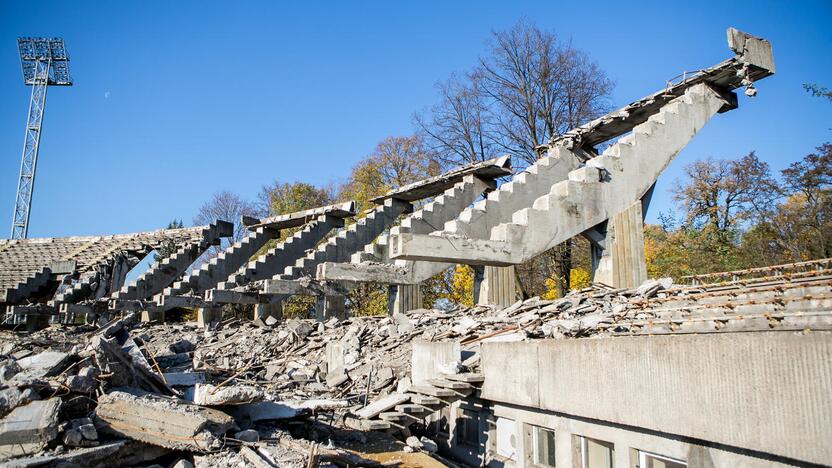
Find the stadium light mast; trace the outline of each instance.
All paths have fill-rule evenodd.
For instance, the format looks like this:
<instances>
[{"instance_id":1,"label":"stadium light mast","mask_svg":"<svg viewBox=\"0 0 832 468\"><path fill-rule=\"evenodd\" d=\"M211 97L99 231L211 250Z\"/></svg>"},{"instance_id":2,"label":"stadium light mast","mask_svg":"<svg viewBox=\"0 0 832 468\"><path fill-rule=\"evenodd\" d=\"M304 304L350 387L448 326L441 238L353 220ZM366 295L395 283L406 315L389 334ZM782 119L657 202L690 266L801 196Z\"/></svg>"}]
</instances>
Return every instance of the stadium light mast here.
<instances>
[{"instance_id":1,"label":"stadium light mast","mask_svg":"<svg viewBox=\"0 0 832 468\"><path fill-rule=\"evenodd\" d=\"M35 173L45 105L47 86L72 86L72 80L69 74L68 62L69 58L62 38L30 38L17 38L24 83L32 88L27 118L19 179L12 223L11 238L16 239L26 238L28 233L28 224L35 178Z\"/></svg>"}]
</instances>

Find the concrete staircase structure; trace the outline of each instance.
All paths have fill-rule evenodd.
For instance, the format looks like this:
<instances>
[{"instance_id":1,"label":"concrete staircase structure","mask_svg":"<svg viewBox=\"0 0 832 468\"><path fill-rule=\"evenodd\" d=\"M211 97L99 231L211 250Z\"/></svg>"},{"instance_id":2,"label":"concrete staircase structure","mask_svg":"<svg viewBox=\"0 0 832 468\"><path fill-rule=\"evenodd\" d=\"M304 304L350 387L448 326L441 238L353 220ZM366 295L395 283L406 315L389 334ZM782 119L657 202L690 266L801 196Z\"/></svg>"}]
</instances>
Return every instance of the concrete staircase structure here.
<instances>
[{"instance_id":1,"label":"concrete staircase structure","mask_svg":"<svg viewBox=\"0 0 832 468\"><path fill-rule=\"evenodd\" d=\"M445 230L427 235L401 234L391 238L393 258L488 265L509 265L522 263L566 240L590 229L622 212L648 192L659 175L675 156L712 116L729 104L722 95L706 84L702 83L687 89L684 95L674 99L599 156L589 159L584 165L570 169L566 179L550 185L548 193L534 199L532 203L509 203L504 210L503 200L515 200L516 195L500 199L475 214L473 209L446 225ZM562 146L555 146L551 149L561 160L574 161L575 153ZM515 193L516 187L513 183L500 193Z\"/></svg>"},{"instance_id":2,"label":"concrete staircase structure","mask_svg":"<svg viewBox=\"0 0 832 468\"><path fill-rule=\"evenodd\" d=\"M219 245L220 238L232 236L233 232L233 224L223 221L218 221L202 229L201 239L197 242L190 243L179 247L175 253L155 263L137 278L112 295L112 299L119 300L136 300L145 299L161 292L177 278L181 276L190 265L208 248L213 245Z\"/></svg>"},{"instance_id":3,"label":"concrete staircase structure","mask_svg":"<svg viewBox=\"0 0 832 468\"><path fill-rule=\"evenodd\" d=\"M423 421L443 408L468 397L475 393L485 380L481 374L473 373L461 373L463 374L444 375L439 378L430 379L421 385L411 385L405 393L394 393L373 402L355 413L355 417L346 419L347 425L358 430L402 430L407 431L412 424Z\"/></svg>"}]
</instances>

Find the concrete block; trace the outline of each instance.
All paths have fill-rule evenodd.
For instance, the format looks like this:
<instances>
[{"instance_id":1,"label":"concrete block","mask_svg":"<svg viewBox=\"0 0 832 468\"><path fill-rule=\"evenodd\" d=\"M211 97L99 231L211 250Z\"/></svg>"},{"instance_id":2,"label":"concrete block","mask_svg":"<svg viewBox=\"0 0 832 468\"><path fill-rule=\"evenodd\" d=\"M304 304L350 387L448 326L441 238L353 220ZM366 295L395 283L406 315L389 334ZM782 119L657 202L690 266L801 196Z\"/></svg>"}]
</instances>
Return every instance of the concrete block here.
<instances>
[{"instance_id":1,"label":"concrete block","mask_svg":"<svg viewBox=\"0 0 832 468\"><path fill-rule=\"evenodd\" d=\"M461 354L459 342L430 342L418 340L412 341L412 371L411 376L413 385L427 385L427 380L441 377L445 372L449 364L461 361Z\"/></svg>"},{"instance_id":2,"label":"concrete block","mask_svg":"<svg viewBox=\"0 0 832 468\"><path fill-rule=\"evenodd\" d=\"M199 326L204 327L209 326L212 324L220 322L222 319L222 309L219 307L206 307L202 308L198 308L197 313L197 322Z\"/></svg>"},{"instance_id":3,"label":"concrete block","mask_svg":"<svg viewBox=\"0 0 832 468\"><path fill-rule=\"evenodd\" d=\"M60 398L52 398L47 400L37 401L16 408L0 421L0 458L12 457L39 452L50 442L58 436L59 413L61 404Z\"/></svg>"},{"instance_id":4,"label":"concrete block","mask_svg":"<svg viewBox=\"0 0 832 468\"><path fill-rule=\"evenodd\" d=\"M171 449L195 452L206 452L222 446L222 436L234 426L234 420L223 412L190 404L180 400L162 397L139 390L122 388L99 397L98 405L95 412L96 425L102 430L118 436L124 437Z\"/></svg>"},{"instance_id":5,"label":"concrete block","mask_svg":"<svg viewBox=\"0 0 832 468\"><path fill-rule=\"evenodd\" d=\"M193 402L198 405L209 406L236 405L245 404L263 400L265 396L262 390L254 387L237 385L225 387L219 387L209 384L197 384L195 387L194 397Z\"/></svg>"}]
</instances>

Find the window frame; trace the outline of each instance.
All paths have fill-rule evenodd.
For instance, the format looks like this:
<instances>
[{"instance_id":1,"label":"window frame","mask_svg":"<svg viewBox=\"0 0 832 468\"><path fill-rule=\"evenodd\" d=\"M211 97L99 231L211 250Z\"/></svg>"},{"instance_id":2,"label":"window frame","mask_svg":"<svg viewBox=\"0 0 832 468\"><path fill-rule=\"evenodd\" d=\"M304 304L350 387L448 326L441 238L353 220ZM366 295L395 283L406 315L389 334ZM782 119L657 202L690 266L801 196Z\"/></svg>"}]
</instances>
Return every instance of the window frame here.
<instances>
[{"instance_id":1,"label":"window frame","mask_svg":"<svg viewBox=\"0 0 832 468\"><path fill-rule=\"evenodd\" d=\"M540 463L538 460L537 453L539 437L539 432L542 431L548 432L552 434L552 444L551 449L556 452L556 431L550 428L529 424L531 435L531 444L530 457L532 466L547 468L553 468L557 466L557 458L556 453L553 453L554 457L554 464L550 465L547 463Z\"/></svg>"},{"instance_id":2,"label":"window frame","mask_svg":"<svg viewBox=\"0 0 832 468\"><path fill-rule=\"evenodd\" d=\"M607 441L584 436L582 435L578 435L579 440L580 460L580 468L589 468L589 457L587 440L591 440L602 445L610 445L610 464L611 468L614 468L615 464L615 443Z\"/></svg>"},{"instance_id":3,"label":"window frame","mask_svg":"<svg viewBox=\"0 0 832 468\"><path fill-rule=\"evenodd\" d=\"M647 463L646 457L651 457L663 461L668 461L674 463L681 464L688 468L688 464L686 460L682 460L648 451L638 449L638 467L641 468L645 467Z\"/></svg>"}]
</instances>

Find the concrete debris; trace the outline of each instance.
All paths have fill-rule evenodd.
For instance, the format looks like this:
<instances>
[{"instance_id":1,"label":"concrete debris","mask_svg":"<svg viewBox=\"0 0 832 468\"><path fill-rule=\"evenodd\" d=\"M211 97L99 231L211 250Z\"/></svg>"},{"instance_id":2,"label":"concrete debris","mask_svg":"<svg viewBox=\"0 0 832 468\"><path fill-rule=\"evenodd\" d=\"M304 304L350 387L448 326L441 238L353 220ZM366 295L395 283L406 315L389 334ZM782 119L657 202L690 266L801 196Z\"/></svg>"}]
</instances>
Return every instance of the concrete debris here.
<instances>
[{"instance_id":1,"label":"concrete debris","mask_svg":"<svg viewBox=\"0 0 832 468\"><path fill-rule=\"evenodd\" d=\"M210 406L235 405L246 404L258 401L263 400L265 396L263 392L257 388L246 386L236 386L219 388L209 384L198 384L195 386L194 401L197 405Z\"/></svg>"},{"instance_id":2,"label":"concrete debris","mask_svg":"<svg viewBox=\"0 0 832 468\"><path fill-rule=\"evenodd\" d=\"M96 423L108 432L170 449L203 452L222 447L222 436L235 425L230 416L219 411L190 404L176 399L166 398L136 389L120 389L99 397L97 408L95 412Z\"/></svg>"},{"instance_id":3,"label":"concrete debris","mask_svg":"<svg viewBox=\"0 0 832 468\"><path fill-rule=\"evenodd\" d=\"M52 398L47 400L34 401L24 406L19 406L0 421L0 459L39 452L58 435L59 413L62 401L58 398Z\"/></svg>"},{"instance_id":4,"label":"concrete debris","mask_svg":"<svg viewBox=\"0 0 832 468\"><path fill-rule=\"evenodd\" d=\"M240 431L234 434L234 438L243 442L254 443L259 441L260 439L259 433L255 430L251 429Z\"/></svg>"},{"instance_id":5,"label":"concrete debris","mask_svg":"<svg viewBox=\"0 0 832 468\"><path fill-rule=\"evenodd\" d=\"M12 387L0 390L0 417L4 417L10 412L19 406L27 404L32 401L40 399L40 396L31 388L22 389L18 387Z\"/></svg>"},{"instance_id":6,"label":"concrete debris","mask_svg":"<svg viewBox=\"0 0 832 468\"><path fill-rule=\"evenodd\" d=\"M388 317L333 318L321 323L296 319L259 326L250 321L232 317L206 330L193 323L139 323L130 315L98 328L82 325L75 329L52 327L32 333L0 331L0 415L5 415L0 436L4 455L12 466L59 464L103 465L112 460L128 460L124 464L171 464L173 450L192 452L195 466L305 466L312 457L323 463L355 459L340 447L391 436L378 431L409 427L448 402L473 393L481 383L479 348L484 342L544 339L591 339L603 336L670 333L720 333L726 331L832 329L829 315L804 313L829 308L830 281L809 275L778 283L765 280L729 284L681 286L660 278L635 288L617 289L598 284L555 300L528 298L501 309L493 306L453 307L446 310L418 309ZM429 367L442 378L424 376L411 359L412 349L424 342L441 342L458 351L452 356L435 356ZM406 443L398 449L433 454L438 444L402 431ZM6 427L14 420L22 428L14 432Z\"/></svg>"}]
</instances>

